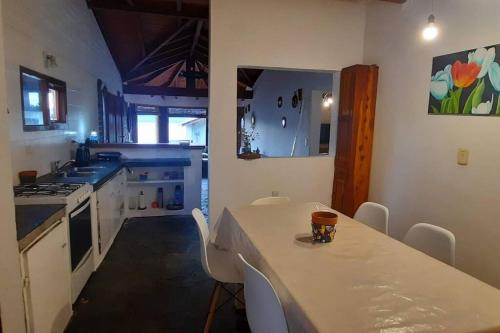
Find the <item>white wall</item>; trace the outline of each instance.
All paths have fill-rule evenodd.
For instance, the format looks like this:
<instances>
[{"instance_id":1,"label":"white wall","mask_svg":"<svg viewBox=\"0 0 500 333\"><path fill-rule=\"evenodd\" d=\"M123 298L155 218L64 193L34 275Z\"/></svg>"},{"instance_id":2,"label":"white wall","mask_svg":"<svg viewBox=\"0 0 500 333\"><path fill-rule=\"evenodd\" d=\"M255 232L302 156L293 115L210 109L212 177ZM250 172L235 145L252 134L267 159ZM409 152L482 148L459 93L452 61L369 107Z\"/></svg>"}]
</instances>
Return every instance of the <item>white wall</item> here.
<instances>
[{"instance_id":1,"label":"white wall","mask_svg":"<svg viewBox=\"0 0 500 333\"><path fill-rule=\"evenodd\" d=\"M41 175L50 171L50 161L57 160L67 161L70 157L70 139L83 140L93 128L97 128L97 78L102 79L111 93L121 89L121 79L92 13L87 7L85 1L77 0L54 0L50 1L28 0L4 0L4 30L7 88L7 105L10 112L9 119L13 169L12 176L14 182L18 182L17 171L36 169ZM37 132L23 132L22 121L19 69L21 65L67 82L68 114L69 127L67 132L61 130ZM45 69L42 54L45 51L56 56L58 65L56 68Z\"/></svg>"},{"instance_id":2,"label":"white wall","mask_svg":"<svg viewBox=\"0 0 500 333\"><path fill-rule=\"evenodd\" d=\"M197 107L208 108L208 97L193 98L195 97L189 97L157 96L141 95L131 94L126 94L124 95L126 102L138 104L158 106L183 107Z\"/></svg>"},{"instance_id":3,"label":"white wall","mask_svg":"<svg viewBox=\"0 0 500 333\"><path fill-rule=\"evenodd\" d=\"M269 196L274 189L297 200L314 200L330 203L332 189L334 161L332 157L285 158L262 159L253 161L237 160L236 155L236 71L238 66L249 66L336 70L362 61L365 20L365 5L358 3L327 0L292 0L284 2L280 0L211 0L210 97L209 137L210 155L209 174L210 188L210 218L213 222L220 214L224 206L247 204L259 196Z\"/></svg>"},{"instance_id":4,"label":"white wall","mask_svg":"<svg viewBox=\"0 0 500 333\"><path fill-rule=\"evenodd\" d=\"M264 70L254 85L254 98L248 101L251 110L245 116L245 127L249 132L251 128L251 115L255 115L256 122L255 127L258 136L252 143L253 151L258 147L262 154L272 157L283 157L290 156L294 137L298 132L295 152L294 156L309 156L312 134L310 130L314 128L317 135L315 146L319 148L319 139L320 119L322 110L321 101L321 93L316 98L318 107L312 110L312 90L318 90L325 92L332 92L333 72L328 72L269 70ZM298 130L300 103L293 109L292 104L292 95L299 89L303 89L303 101L302 120ZM277 99L279 95L283 98L283 104L280 109L277 105ZM281 122L283 116L287 118L287 126L283 129ZM311 124L311 115L315 119L315 124Z\"/></svg>"},{"instance_id":5,"label":"white wall","mask_svg":"<svg viewBox=\"0 0 500 333\"><path fill-rule=\"evenodd\" d=\"M2 216L0 220L0 305L3 332L25 332L24 310L23 305L19 255L16 234L15 218L13 197L11 175L11 154L9 145L7 116L4 111L6 108L5 77L3 31L2 0L0 2L0 117L0 185L0 209Z\"/></svg>"},{"instance_id":6,"label":"white wall","mask_svg":"<svg viewBox=\"0 0 500 333\"><path fill-rule=\"evenodd\" d=\"M434 13L441 28L441 35L436 41L424 43L420 38L420 32L431 9L431 0L418 0L399 6L375 1L369 6L366 30L365 63L377 63L380 67L370 194L370 199L387 205L391 211L390 234L400 239L412 224L423 221L442 226L452 231L457 238L457 267L495 286L500 287L500 266L498 260L500 249L500 211L497 204L500 193L500 158L499 149L500 118L485 117L427 116L432 57L488 45L500 43L500 21L498 17L500 2L485 0L446 0L434 1ZM470 164L464 167L456 165L456 154L459 147L470 149Z\"/></svg>"}]
</instances>

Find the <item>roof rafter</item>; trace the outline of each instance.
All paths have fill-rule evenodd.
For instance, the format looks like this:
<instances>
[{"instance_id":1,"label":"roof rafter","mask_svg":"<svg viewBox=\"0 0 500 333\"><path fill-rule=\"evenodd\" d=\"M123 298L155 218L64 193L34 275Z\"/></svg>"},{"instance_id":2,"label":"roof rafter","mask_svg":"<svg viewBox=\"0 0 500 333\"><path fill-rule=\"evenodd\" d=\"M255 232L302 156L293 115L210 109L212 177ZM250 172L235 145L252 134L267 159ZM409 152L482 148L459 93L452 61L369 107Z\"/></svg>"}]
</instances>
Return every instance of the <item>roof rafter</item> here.
<instances>
[{"instance_id":1,"label":"roof rafter","mask_svg":"<svg viewBox=\"0 0 500 333\"><path fill-rule=\"evenodd\" d=\"M177 10L177 3L168 1L160 2L152 2L147 5L133 2L131 6L131 0L127 0L126 4L119 1L109 0L87 0L87 6L91 9L116 10L163 15L166 16L182 18L195 19L208 20L208 7L202 5L192 4L183 4L181 10Z\"/></svg>"},{"instance_id":2,"label":"roof rafter","mask_svg":"<svg viewBox=\"0 0 500 333\"><path fill-rule=\"evenodd\" d=\"M190 55L188 56L193 57L194 52L196 47L197 46L201 31L202 25L203 27L203 22L202 20L198 20L195 33L191 47L190 54Z\"/></svg>"},{"instance_id":3,"label":"roof rafter","mask_svg":"<svg viewBox=\"0 0 500 333\"><path fill-rule=\"evenodd\" d=\"M137 69L146 62L154 55L160 50L167 45L173 40L182 32L187 28L191 26L195 20L191 19L190 19L166 39L161 43L152 51L149 53L130 70L129 73L130 74L135 70Z\"/></svg>"}]
</instances>

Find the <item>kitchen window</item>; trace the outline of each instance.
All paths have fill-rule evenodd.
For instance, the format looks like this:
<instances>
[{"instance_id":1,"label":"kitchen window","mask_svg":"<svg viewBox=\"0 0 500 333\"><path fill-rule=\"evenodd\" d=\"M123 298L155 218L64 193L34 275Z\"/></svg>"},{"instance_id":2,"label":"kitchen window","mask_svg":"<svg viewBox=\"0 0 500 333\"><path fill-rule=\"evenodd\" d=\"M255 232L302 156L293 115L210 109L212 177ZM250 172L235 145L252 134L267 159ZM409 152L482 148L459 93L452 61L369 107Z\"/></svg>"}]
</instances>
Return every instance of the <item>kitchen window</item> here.
<instances>
[{"instance_id":1,"label":"kitchen window","mask_svg":"<svg viewBox=\"0 0 500 333\"><path fill-rule=\"evenodd\" d=\"M188 142L192 145L206 145L207 141L207 108L162 107L142 105L136 105L135 107L137 114L137 143L145 143L149 144L164 143L178 144L182 142Z\"/></svg>"},{"instance_id":2,"label":"kitchen window","mask_svg":"<svg viewBox=\"0 0 500 333\"><path fill-rule=\"evenodd\" d=\"M33 131L63 129L66 129L67 104L66 95L66 83L56 79L20 66L21 96L23 115L23 127L24 131Z\"/></svg>"}]
</instances>

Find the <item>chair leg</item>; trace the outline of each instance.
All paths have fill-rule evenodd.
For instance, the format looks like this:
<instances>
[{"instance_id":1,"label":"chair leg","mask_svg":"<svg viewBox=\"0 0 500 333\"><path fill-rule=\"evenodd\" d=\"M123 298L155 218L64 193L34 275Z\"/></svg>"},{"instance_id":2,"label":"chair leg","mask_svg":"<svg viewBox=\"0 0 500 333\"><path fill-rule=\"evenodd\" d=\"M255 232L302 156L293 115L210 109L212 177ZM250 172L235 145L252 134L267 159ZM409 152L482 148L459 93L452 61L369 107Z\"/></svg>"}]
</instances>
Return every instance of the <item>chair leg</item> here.
<instances>
[{"instance_id":1,"label":"chair leg","mask_svg":"<svg viewBox=\"0 0 500 333\"><path fill-rule=\"evenodd\" d=\"M220 290L222 286L222 282L216 281L211 296L208 314L207 317L203 333L209 333L214 317L217 308L217 304L219 299L220 294Z\"/></svg>"}]
</instances>

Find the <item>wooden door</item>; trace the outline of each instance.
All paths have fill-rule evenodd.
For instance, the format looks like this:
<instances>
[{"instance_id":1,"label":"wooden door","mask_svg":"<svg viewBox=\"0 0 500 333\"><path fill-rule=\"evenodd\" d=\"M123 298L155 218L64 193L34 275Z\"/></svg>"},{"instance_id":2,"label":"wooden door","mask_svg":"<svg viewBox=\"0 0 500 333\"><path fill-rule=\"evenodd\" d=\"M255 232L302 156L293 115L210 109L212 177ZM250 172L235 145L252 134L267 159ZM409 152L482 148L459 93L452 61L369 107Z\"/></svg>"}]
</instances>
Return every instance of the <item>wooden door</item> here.
<instances>
[{"instance_id":1,"label":"wooden door","mask_svg":"<svg viewBox=\"0 0 500 333\"><path fill-rule=\"evenodd\" d=\"M356 65L342 70L341 75L338 128L337 133L337 145L335 163L335 172L332 197L332 207L345 214L352 217L359 206L368 199L369 184L371 164L375 109L378 73L378 67L374 65Z\"/></svg>"}]
</instances>

